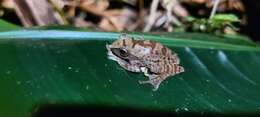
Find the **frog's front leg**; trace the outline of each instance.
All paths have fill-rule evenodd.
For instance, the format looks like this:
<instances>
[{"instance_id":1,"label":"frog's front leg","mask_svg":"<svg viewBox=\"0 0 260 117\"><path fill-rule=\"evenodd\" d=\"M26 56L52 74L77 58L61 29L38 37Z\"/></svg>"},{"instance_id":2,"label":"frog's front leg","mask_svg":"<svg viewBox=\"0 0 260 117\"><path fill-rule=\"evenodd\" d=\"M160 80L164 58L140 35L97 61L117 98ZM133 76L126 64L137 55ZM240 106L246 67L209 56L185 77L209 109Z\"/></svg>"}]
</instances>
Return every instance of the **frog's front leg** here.
<instances>
[{"instance_id":1,"label":"frog's front leg","mask_svg":"<svg viewBox=\"0 0 260 117\"><path fill-rule=\"evenodd\" d=\"M148 68L145 67L141 67L140 69L144 74L144 75L149 77L150 75L148 72Z\"/></svg>"},{"instance_id":2,"label":"frog's front leg","mask_svg":"<svg viewBox=\"0 0 260 117\"><path fill-rule=\"evenodd\" d=\"M164 81L168 76L168 74L162 74L160 75L151 75L149 76L149 80L145 81L139 81L140 84L145 84L149 83L149 84L153 85L154 88L153 91L159 90L158 89L162 81Z\"/></svg>"}]
</instances>

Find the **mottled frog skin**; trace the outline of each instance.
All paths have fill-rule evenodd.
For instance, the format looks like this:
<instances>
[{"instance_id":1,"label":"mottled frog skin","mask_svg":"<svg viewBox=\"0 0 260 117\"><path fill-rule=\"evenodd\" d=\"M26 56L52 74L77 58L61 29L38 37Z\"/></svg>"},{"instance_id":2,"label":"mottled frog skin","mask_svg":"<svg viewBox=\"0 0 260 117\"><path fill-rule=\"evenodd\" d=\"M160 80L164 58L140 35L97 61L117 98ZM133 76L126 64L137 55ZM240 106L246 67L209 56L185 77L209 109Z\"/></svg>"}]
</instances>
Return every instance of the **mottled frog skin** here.
<instances>
[{"instance_id":1,"label":"mottled frog skin","mask_svg":"<svg viewBox=\"0 0 260 117\"><path fill-rule=\"evenodd\" d=\"M153 92L154 91L156 91L159 87L162 81L164 81L167 77L175 75L184 72L184 68L183 67L179 65L180 61L180 60L176 53L175 53L165 46L157 42L149 40L139 39L135 39L131 37L124 33L120 35L118 40L114 41L111 45L106 45L107 50L108 58L115 61L121 66L125 69L132 72L143 72L145 76L148 76L149 80L145 81L139 81L140 84L144 84L148 83L154 86Z\"/></svg>"}]
</instances>

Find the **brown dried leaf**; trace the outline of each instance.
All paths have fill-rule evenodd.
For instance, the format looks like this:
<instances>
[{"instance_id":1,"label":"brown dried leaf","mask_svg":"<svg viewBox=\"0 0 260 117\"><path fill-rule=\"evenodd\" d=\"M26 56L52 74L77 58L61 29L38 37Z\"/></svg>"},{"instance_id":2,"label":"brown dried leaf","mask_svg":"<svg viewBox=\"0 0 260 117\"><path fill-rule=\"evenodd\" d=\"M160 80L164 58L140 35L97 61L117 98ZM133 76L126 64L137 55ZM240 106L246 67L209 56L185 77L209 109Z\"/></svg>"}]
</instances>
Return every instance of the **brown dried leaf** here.
<instances>
[{"instance_id":1,"label":"brown dried leaf","mask_svg":"<svg viewBox=\"0 0 260 117\"><path fill-rule=\"evenodd\" d=\"M100 25L101 28L107 31L123 31L125 29L132 28L134 27L129 27L135 23L134 19L136 19L136 13L131 10L125 8L121 10L121 9L108 10L103 13L104 17L101 22ZM109 29L110 28L112 29Z\"/></svg>"},{"instance_id":2,"label":"brown dried leaf","mask_svg":"<svg viewBox=\"0 0 260 117\"><path fill-rule=\"evenodd\" d=\"M111 23L109 19L105 18L103 18L99 24L99 27L106 31L113 31L117 30L115 26Z\"/></svg>"},{"instance_id":3,"label":"brown dried leaf","mask_svg":"<svg viewBox=\"0 0 260 117\"><path fill-rule=\"evenodd\" d=\"M1 18L4 14L4 12L1 8L0 10L0 16Z\"/></svg>"},{"instance_id":4,"label":"brown dried leaf","mask_svg":"<svg viewBox=\"0 0 260 117\"><path fill-rule=\"evenodd\" d=\"M1 6L5 8L12 9L14 8L14 4L13 0L2 0L1 2Z\"/></svg>"},{"instance_id":5,"label":"brown dried leaf","mask_svg":"<svg viewBox=\"0 0 260 117\"><path fill-rule=\"evenodd\" d=\"M162 6L167 10L172 10L177 16L182 17L187 17L189 14L187 10L180 4L178 0L162 0L161 3L162 1Z\"/></svg>"},{"instance_id":6,"label":"brown dried leaf","mask_svg":"<svg viewBox=\"0 0 260 117\"><path fill-rule=\"evenodd\" d=\"M97 15L102 15L104 11L108 8L109 4L108 0L81 0L80 4L80 8L81 8L87 11Z\"/></svg>"},{"instance_id":7,"label":"brown dried leaf","mask_svg":"<svg viewBox=\"0 0 260 117\"><path fill-rule=\"evenodd\" d=\"M88 27L93 25L91 23L84 20L85 19L81 17L77 17L74 19L74 23L73 24L77 27Z\"/></svg>"},{"instance_id":8,"label":"brown dried leaf","mask_svg":"<svg viewBox=\"0 0 260 117\"><path fill-rule=\"evenodd\" d=\"M242 2L240 1L242 0L220 0L220 2L218 8L219 11L232 10L237 10L243 12L245 11L245 8ZM208 8L212 8L214 4L214 1L216 0L179 0L182 2L189 4L205 4Z\"/></svg>"},{"instance_id":9,"label":"brown dried leaf","mask_svg":"<svg viewBox=\"0 0 260 117\"><path fill-rule=\"evenodd\" d=\"M228 0L228 6L229 6L233 9L238 10L244 12L245 12L245 8L243 4L240 0Z\"/></svg>"},{"instance_id":10,"label":"brown dried leaf","mask_svg":"<svg viewBox=\"0 0 260 117\"><path fill-rule=\"evenodd\" d=\"M48 0L50 1L54 3L55 3L56 6L60 9L62 9L65 5L69 5L73 2L70 2L70 0Z\"/></svg>"},{"instance_id":11,"label":"brown dried leaf","mask_svg":"<svg viewBox=\"0 0 260 117\"><path fill-rule=\"evenodd\" d=\"M241 1L242 0L220 0L219 6L218 9L220 11L233 10L237 10L243 12L245 11L245 9ZM213 7L214 3L214 0L207 0L206 5L206 6L210 8Z\"/></svg>"},{"instance_id":12,"label":"brown dried leaf","mask_svg":"<svg viewBox=\"0 0 260 117\"><path fill-rule=\"evenodd\" d=\"M32 0L14 0L15 6L15 10L21 21L22 21L23 25L28 27L29 26L38 25L43 26L41 25L56 24L58 21L59 20L55 18L56 15L54 11L51 7L46 0L36 0L38 1Z\"/></svg>"}]
</instances>

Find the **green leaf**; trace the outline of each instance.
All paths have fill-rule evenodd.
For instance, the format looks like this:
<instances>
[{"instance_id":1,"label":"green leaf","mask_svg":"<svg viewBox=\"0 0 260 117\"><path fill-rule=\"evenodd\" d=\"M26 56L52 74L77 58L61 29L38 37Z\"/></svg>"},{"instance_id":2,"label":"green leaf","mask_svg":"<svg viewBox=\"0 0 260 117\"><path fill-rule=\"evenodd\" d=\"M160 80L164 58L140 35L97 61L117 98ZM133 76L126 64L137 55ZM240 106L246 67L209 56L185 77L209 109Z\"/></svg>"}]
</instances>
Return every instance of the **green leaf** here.
<instances>
[{"instance_id":1,"label":"green leaf","mask_svg":"<svg viewBox=\"0 0 260 117\"><path fill-rule=\"evenodd\" d=\"M81 31L91 31L91 29L86 27L77 27L66 25L49 25L47 26L39 26L27 28L25 29L30 30L50 30L54 29L59 30L66 30Z\"/></svg>"},{"instance_id":2,"label":"green leaf","mask_svg":"<svg viewBox=\"0 0 260 117\"><path fill-rule=\"evenodd\" d=\"M178 39L189 40L204 41L218 43L216 42L226 43L235 44L244 45L248 45L257 46L257 44L250 40L248 37L240 35L225 35L219 36L213 35L202 33L189 33L185 32L187 33L161 33L158 35L157 36L165 37L166 36L172 38Z\"/></svg>"},{"instance_id":3,"label":"green leaf","mask_svg":"<svg viewBox=\"0 0 260 117\"><path fill-rule=\"evenodd\" d=\"M218 21L222 21L235 22L239 22L240 21L238 17L236 15L232 14L217 14L213 16L212 20Z\"/></svg>"},{"instance_id":4,"label":"green leaf","mask_svg":"<svg viewBox=\"0 0 260 117\"><path fill-rule=\"evenodd\" d=\"M186 16L186 21L191 22L196 21L194 20L198 20L198 19L192 16L188 16L187 18Z\"/></svg>"},{"instance_id":5,"label":"green leaf","mask_svg":"<svg viewBox=\"0 0 260 117\"><path fill-rule=\"evenodd\" d=\"M3 31L5 31L17 29L20 27L14 24L12 24L1 19L0 20L0 32Z\"/></svg>"},{"instance_id":6,"label":"green leaf","mask_svg":"<svg viewBox=\"0 0 260 117\"><path fill-rule=\"evenodd\" d=\"M260 75L259 71L260 67L260 48L248 41L240 41L243 39L234 39L229 42L224 42L229 38L223 38L215 42L211 39L216 37L201 35L207 39L200 39L199 35L193 39L193 35L189 37L169 35L153 35L145 34L143 38L158 41L166 45L178 54L181 60L180 64L185 67L186 72L169 78L163 83L157 92L153 92L151 86L138 84L138 80L143 80L148 79L142 74L127 72L113 61L107 59L105 44L110 43L118 37L120 33L87 32L50 30L23 30L17 31L0 32L0 90L1 94L0 99L0 117L28 117L41 108L44 104L61 105L98 105L112 107L127 107L137 109L155 110L160 111L177 113L181 112L210 113L210 112L223 114L232 113L260 113L260 79ZM132 36L142 36L138 34L132 34Z\"/></svg>"}]
</instances>

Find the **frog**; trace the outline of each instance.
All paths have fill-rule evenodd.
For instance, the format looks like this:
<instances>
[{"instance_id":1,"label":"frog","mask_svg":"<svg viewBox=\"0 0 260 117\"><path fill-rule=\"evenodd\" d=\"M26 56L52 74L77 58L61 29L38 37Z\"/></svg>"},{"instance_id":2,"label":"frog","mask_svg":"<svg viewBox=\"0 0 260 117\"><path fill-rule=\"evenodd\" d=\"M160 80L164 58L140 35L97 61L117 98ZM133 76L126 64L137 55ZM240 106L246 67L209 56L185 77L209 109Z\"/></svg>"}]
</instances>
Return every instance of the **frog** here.
<instances>
[{"instance_id":1,"label":"frog","mask_svg":"<svg viewBox=\"0 0 260 117\"><path fill-rule=\"evenodd\" d=\"M180 59L177 54L177 53L160 43L155 41L150 40L146 40L143 38L135 38L125 33L123 33L119 35L118 39L113 42L111 43L113 44L106 44L107 54L108 59L115 61L124 69L131 72L140 72L144 74L147 78L148 76L149 80L139 80L140 85L141 84L151 84L153 87L152 91L157 91L159 88L160 84L164 81L169 77L182 73L185 71L183 66L180 65Z\"/></svg>"}]
</instances>

